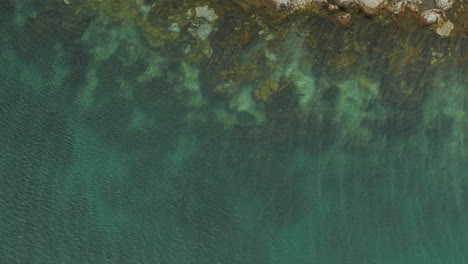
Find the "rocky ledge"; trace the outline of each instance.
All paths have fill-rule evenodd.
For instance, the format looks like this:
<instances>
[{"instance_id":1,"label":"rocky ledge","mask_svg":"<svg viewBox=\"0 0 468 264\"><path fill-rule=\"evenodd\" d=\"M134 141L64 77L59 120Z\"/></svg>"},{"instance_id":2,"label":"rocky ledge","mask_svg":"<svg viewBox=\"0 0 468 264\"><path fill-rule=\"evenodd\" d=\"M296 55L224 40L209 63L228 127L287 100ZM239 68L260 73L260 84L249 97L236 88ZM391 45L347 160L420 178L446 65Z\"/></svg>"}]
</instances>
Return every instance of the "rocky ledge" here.
<instances>
[{"instance_id":1,"label":"rocky ledge","mask_svg":"<svg viewBox=\"0 0 468 264\"><path fill-rule=\"evenodd\" d=\"M321 8L326 10L331 13L341 13L335 15L338 23L344 26L348 26L352 15L361 13L369 17L385 17L386 14L397 21L400 17L406 17L402 14L407 14L411 16L422 25L429 27L442 37L448 37L456 27L457 34L468 35L468 2L465 0L233 0L243 6L258 8L270 9L270 15L276 11L281 13L281 17L286 13L292 14L296 11Z\"/></svg>"}]
</instances>

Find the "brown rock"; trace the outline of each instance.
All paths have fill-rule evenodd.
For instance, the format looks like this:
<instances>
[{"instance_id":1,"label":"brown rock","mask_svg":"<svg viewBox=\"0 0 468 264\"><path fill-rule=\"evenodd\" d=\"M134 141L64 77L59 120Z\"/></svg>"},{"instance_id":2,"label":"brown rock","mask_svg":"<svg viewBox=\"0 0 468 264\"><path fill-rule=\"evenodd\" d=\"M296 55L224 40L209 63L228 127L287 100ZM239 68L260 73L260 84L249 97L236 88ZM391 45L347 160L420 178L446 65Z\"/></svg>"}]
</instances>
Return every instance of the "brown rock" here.
<instances>
[{"instance_id":1,"label":"brown rock","mask_svg":"<svg viewBox=\"0 0 468 264\"><path fill-rule=\"evenodd\" d=\"M327 9L328 11L333 12L338 11L339 9L339 7L337 5L333 4L328 4Z\"/></svg>"},{"instance_id":2,"label":"brown rock","mask_svg":"<svg viewBox=\"0 0 468 264\"><path fill-rule=\"evenodd\" d=\"M335 15L334 19L336 23L342 26L346 27L350 25L351 21L351 14L347 13L342 13Z\"/></svg>"}]
</instances>

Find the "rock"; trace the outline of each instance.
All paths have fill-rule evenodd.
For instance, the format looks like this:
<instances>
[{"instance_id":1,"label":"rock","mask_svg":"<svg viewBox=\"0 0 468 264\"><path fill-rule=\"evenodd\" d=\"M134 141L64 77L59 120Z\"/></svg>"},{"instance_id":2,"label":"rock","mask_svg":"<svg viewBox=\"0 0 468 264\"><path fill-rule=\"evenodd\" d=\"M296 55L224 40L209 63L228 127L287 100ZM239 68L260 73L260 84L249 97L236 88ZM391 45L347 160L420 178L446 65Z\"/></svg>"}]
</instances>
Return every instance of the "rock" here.
<instances>
[{"instance_id":1,"label":"rock","mask_svg":"<svg viewBox=\"0 0 468 264\"><path fill-rule=\"evenodd\" d=\"M331 12L334 12L340 9L339 8L337 5L333 4L328 4L327 9L327 10Z\"/></svg>"},{"instance_id":2,"label":"rock","mask_svg":"<svg viewBox=\"0 0 468 264\"><path fill-rule=\"evenodd\" d=\"M317 2L314 0L273 0L273 2L275 2L277 6L285 6L289 8L298 9L305 7L308 4L313 2Z\"/></svg>"},{"instance_id":3,"label":"rock","mask_svg":"<svg viewBox=\"0 0 468 264\"><path fill-rule=\"evenodd\" d=\"M444 21L442 25L436 28L436 33L441 36L444 37L448 37L453 29L454 27L453 23L447 20L448 21Z\"/></svg>"},{"instance_id":4,"label":"rock","mask_svg":"<svg viewBox=\"0 0 468 264\"><path fill-rule=\"evenodd\" d=\"M354 0L336 0L334 1L338 6L342 7L346 7L352 5L354 2Z\"/></svg>"},{"instance_id":5,"label":"rock","mask_svg":"<svg viewBox=\"0 0 468 264\"><path fill-rule=\"evenodd\" d=\"M415 12L419 12L419 5L422 3L419 1L408 1L406 2L405 2L403 7L410 11Z\"/></svg>"},{"instance_id":6,"label":"rock","mask_svg":"<svg viewBox=\"0 0 468 264\"><path fill-rule=\"evenodd\" d=\"M421 15L422 22L426 25L431 25L435 24L444 19L444 15L443 11L436 9L430 9L432 10L427 10L422 12Z\"/></svg>"},{"instance_id":7,"label":"rock","mask_svg":"<svg viewBox=\"0 0 468 264\"><path fill-rule=\"evenodd\" d=\"M374 15L378 13L384 6L386 4L386 0L358 0L357 3L366 14L370 15Z\"/></svg>"},{"instance_id":8,"label":"rock","mask_svg":"<svg viewBox=\"0 0 468 264\"><path fill-rule=\"evenodd\" d=\"M213 9L212 9L207 6L199 6L195 8L196 14L197 17L206 19L209 22L214 22L218 17Z\"/></svg>"},{"instance_id":9,"label":"rock","mask_svg":"<svg viewBox=\"0 0 468 264\"><path fill-rule=\"evenodd\" d=\"M448 37L453 29L454 27L453 23L446 19L445 13L441 10L437 9L430 9L432 10L428 10L424 11L420 14L422 21L425 25L431 25L431 28L435 29L436 33L441 36L444 37Z\"/></svg>"},{"instance_id":10,"label":"rock","mask_svg":"<svg viewBox=\"0 0 468 264\"><path fill-rule=\"evenodd\" d=\"M404 6L404 2L402 1L391 1L386 5L386 9L391 13L394 14L399 14L402 10L403 12Z\"/></svg>"},{"instance_id":11,"label":"rock","mask_svg":"<svg viewBox=\"0 0 468 264\"><path fill-rule=\"evenodd\" d=\"M452 6L454 2L454 0L435 0L435 1L437 8L438 8L445 11L446 10L450 9Z\"/></svg>"},{"instance_id":12,"label":"rock","mask_svg":"<svg viewBox=\"0 0 468 264\"><path fill-rule=\"evenodd\" d=\"M349 26L349 25L351 21L351 15L348 13L343 13L335 16L335 20L339 25L344 26Z\"/></svg>"},{"instance_id":13,"label":"rock","mask_svg":"<svg viewBox=\"0 0 468 264\"><path fill-rule=\"evenodd\" d=\"M202 40L206 40L213 30L214 29L212 25L210 24L202 24L194 31L196 32L195 34L198 38L198 39Z\"/></svg>"},{"instance_id":14,"label":"rock","mask_svg":"<svg viewBox=\"0 0 468 264\"><path fill-rule=\"evenodd\" d=\"M169 31L174 32L180 33L180 28L178 24L176 23L172 23L169 28Z\"/></svg>"}]
</instances>

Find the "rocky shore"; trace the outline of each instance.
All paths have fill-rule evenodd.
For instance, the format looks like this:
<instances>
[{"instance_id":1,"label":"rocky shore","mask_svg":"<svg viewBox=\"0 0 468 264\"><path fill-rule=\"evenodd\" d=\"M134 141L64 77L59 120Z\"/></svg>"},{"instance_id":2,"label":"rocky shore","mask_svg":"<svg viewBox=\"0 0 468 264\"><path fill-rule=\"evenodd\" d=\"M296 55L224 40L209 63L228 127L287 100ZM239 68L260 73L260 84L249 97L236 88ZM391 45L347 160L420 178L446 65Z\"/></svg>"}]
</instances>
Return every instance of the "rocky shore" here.
<instances>
[{"instance_id":1,"label":"rocky shore","mask_svg":"<svg viewBox=\"0 0 468 264\"><path fill-rule=\"evenodd\" d=\"M310 9L325 9L331 14L339 12L343 12L346 14L339 14L335 15L337 23L347 27L352 16L361 13L369 17L376 17L381 18L389 16L396 21L404 14L411 16L422 25L431 27L436 33L443 37L448 37L455 28L459 28L458 34L467 35L468 14L467 7L467 2L464 0L233 0L243 6L249 6L259 8L281 9L291 12Z\"/></svg>"},{"instance_id":2,"label":"rocky shore","mask_svg":"<svg viewBox=\"0 0 468 264\"><path fill-rule=\"evenodd\" d=\"M187 123L200 124L211 122L245 139L279 145L294 134L312 146L324 146L338 138L353 151L369 151L385 148L388 138L404 135L411 136L428 127L444 113L443 118L457 123L460 128L468 128L458 113L464 112L462 103L430 102L435 93L465 98L461 87L465 86L468 66L465 3L455 2L450 7L439 4L421 6L406 2L400 5L398 11L386 2L315 2L252 0L212 1L183 1L175 5L165 1L117 0L112 2L96 0L84 2L70 0L66 3L54 4L27 17L17 36L11 39L25 58L32 58L31 50L21 46L32 38L39 44L54 42L54 38L45 38L54 28L56 35L67 36L69 43L79 43L91 59L86 69L77 66L77 73L86 75L79 101L83 111L112 102L107 98L93 95L121 92L132 95L125 99L141 104L149 103L144 93L152 94L161 90L171 103L187 110ZM58 28L49 17L61 17L61 24ZM436 110L425 113L428 103ZM155 123L150 120L140 121L145 124Z\"/></svg>"}]
</instances>

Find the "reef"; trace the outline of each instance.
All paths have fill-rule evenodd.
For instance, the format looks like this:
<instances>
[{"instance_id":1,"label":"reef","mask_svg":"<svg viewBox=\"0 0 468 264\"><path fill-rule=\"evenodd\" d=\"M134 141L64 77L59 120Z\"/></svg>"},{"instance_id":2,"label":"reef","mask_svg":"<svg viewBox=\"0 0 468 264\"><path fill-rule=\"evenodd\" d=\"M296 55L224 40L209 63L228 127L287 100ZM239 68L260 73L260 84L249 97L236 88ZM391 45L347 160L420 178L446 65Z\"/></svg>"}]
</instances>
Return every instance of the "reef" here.
<instances>
[{"instance_id":1,"label":"reef","mask_svg":"<svg viewBox=\"0 0 468 264\"><path fill-rule=\"evenodd\" d=\"M467 76L468 48L466 2L437 1L431 4L411 1L296 1L244 0L218 1L211 0L183 1L174 4L169 1L98 1L68 0L54 5L27 19L27 24L34 36L51 26L50 14L59 14L64 17L63 33L88 49L90 64L101 80L83 85L91 87L104 83L112 84L95 96L90 91L82 94L84 110L101 100L120 94L125 102L136 100L143 102L148 109L159 108L139 94L153 94L150 89L158 89L159 93L171 97L171 102L189 110L185 119L200 122L213 122L227 130L234 129L242 140L259 140L269 135L265 144L278 145L292 133L314 145L326 146L328 141L315 142L313 138L340 138L350 149L371 150L384 147L381 138L390 138L396 133L409 135L419 127L432 122L437 116L422 116L422 110L432 91L438 89L439 70L455 66ZM107 67L103 64L118 66L117 72L100 72ZM401 117L400 111L416 118ZM37 43L52 40L38 38ZM96 73L80 73L89 77Z\"/></svg>"}]
</instances>

